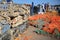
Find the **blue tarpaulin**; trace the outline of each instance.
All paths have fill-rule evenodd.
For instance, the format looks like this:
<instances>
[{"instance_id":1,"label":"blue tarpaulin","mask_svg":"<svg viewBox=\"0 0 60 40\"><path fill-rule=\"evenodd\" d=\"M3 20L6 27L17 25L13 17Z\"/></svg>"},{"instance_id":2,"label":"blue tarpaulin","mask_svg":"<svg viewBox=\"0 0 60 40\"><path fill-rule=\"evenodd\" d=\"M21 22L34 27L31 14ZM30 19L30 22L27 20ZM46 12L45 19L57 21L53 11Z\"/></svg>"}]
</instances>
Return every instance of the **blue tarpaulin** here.
<instances>
[{"instance_id":1,"label":"blue tarpaulin","mask_svg":"<svg viewBox=\"0 0 60 40\"><path fill-rule=\"evenodd\" d=\"M7 0L7 2L10 2L12 0Z\"/></svg>"},{"instance_id":2,"label":"blue tarpaulin","mask_svg":"<svg viewBox=\"0 0 60 40\"><path fill-rule=\"evenodd\" d=\"M10 29L10 25L8 23L7 25L3 25L4 28L2 29L2 33L4 33Z\"/></svg>"}]
</instances>

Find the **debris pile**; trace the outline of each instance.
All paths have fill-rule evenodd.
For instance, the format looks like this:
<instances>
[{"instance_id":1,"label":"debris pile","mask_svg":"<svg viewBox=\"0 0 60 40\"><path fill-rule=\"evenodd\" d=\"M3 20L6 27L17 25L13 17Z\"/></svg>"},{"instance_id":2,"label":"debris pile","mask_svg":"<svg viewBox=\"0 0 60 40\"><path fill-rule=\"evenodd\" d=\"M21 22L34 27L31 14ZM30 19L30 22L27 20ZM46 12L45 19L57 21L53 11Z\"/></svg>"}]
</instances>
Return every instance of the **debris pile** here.
<instances>
[{"instance_id":1,"label":"debris pile","mask_svg":"<svg viewBox=\"0 0 60 40\"><path fill-rule=\"evenodd\" d=\"M0 9L0 35L2 36L0 37L1 40L14 40L15 37L18 37L18 34L20 34L23 33L27 27L27 21L28 21L29 13L30 13L29 7L30 8L30 6L27 6L23 4L20 5L20 4L16 4L12 2L12 3L10 2L10 3L5 2L4 0L2 0L2 3L0 3L0 6L2 6ZM8 39L7 37L12 37ZM4 37L5 39L3 39ZM6 36L9 35L9 36ZM4 5L2 6L2 5ZM4 6L4 7L3 7Z\"/></svg>"},{"instance_id":2,"label":"debris pile","mask_svg":"<svg viewBox=\"0 0 60 40\"><path fill-rule=\"evenodd\" d=\"M39 14L29 17L29 24L33 25L37 27L37 28L46 32L50 34L56 35L57 33L59 35L60 33L60 16L52 14L53 13L48 13L44 14ZM40 30L39 32L41 32ZM41 25L40 26L40 24L41 24ZM37 25L38 26L36 26L36 25ZM60 37L60 36L59 36L59 37Z\"/></svg>"}]
</instances>

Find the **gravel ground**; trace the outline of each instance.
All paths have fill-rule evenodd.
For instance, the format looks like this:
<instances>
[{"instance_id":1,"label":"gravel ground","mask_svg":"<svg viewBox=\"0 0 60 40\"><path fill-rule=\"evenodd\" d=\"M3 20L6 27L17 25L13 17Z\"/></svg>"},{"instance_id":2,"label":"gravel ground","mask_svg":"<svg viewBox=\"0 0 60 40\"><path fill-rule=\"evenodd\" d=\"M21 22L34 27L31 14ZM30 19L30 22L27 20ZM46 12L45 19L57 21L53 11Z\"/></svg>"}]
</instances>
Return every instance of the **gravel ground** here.
<instances>
[{"instance_id":1,"label":"gravel ground","mask_svg":"<svg viewBox=\"0 0 60 40\"><path fill-rule=\"evenodd\" d=\"M29 26L25 32L24 31L22 38L21 36L22 40L58 40L58 39L50 37L51 36L48 36L37 34L34 32L32 32L38 28L32 27L34 26Z\"/></svg>"}]
</instances>

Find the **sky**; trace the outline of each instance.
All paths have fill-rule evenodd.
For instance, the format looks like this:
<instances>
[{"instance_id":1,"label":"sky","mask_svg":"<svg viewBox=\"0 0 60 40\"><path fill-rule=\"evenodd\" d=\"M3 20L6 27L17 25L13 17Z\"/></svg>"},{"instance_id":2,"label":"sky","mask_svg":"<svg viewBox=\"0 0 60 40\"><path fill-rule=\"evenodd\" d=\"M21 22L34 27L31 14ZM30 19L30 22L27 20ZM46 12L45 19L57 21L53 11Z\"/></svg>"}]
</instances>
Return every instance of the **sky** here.
<instances>
[{"instance_id":1,"label":"sky","mask_svg":"<svg viewBox=\"0 0 60 40\"><path fill-rule=\"evenodd\" d=\"M52 5L56 5L60 4L60 0L13 0L14 3L21 4L25 4L23 3L28 4L32 4L30 3L34 2L34 5L45 3L49 3L48 2Z\"/></svg>"},{"instance_id":2,"label":"sky","mask_svg":"<svg viewBox=\"0 0 60 40\"><path fill-rule=\"evenodd\" d=\"M60 0L13 0L14 3L21 4L32 4L33 1L34 3L34 5L45 3L48 3L48 1L50 5L59 5L60 4ZM2 0L0 0L0 1L1 1Z\"/></svg>"}]
</instances>

